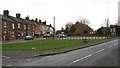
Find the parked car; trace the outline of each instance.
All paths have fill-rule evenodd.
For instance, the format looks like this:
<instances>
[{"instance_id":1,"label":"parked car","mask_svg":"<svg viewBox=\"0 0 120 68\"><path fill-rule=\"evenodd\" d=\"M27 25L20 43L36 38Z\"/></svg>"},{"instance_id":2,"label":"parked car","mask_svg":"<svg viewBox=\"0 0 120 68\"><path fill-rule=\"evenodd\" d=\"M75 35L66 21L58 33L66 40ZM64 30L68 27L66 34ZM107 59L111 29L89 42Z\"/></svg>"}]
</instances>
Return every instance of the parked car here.
<instances>
[{"instance_id":1,"label":"parked car","mask_svg":"<svg viewBox=\"0 0 120 68\"><path fill-rule=\"evenodd\" d=\"M44 38L49 37L51 37L51 34L44 34L43 36Z\"/></svg>"},{"instance_id":2,"label":"parked car","mask_svg":"<svg viewBox=\"0 0 120 68\"><path fill-rule=\"evenodd\" d=\"M25 40L33 40L33 36L25 36Z\"/></svg>"},{"instance_id":3,"label":"parked car","mask_svg":"<svg viewBox=\"0 0 120 68\"><path fill-rule=\"evenodd\" d=\"M59 38L63 38L67 36L64 34L59 34Z\"/></svg>"}]
</instances>

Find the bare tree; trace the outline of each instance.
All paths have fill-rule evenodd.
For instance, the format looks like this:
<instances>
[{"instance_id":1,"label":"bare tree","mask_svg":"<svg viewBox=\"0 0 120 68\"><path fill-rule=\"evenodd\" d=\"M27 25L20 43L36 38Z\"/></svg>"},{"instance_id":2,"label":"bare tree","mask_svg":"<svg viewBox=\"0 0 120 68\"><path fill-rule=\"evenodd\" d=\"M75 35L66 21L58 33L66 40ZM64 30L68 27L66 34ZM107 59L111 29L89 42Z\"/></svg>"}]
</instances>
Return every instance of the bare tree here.
<instances>
[{"instance_id":1,"label":"bare tree","mask_svg":"<svg viewBox=\"0 0 120 68\"><path fill-rule=\"evenodd\" d=\"M80 17L78 20L78 22L83 23L81 24L89 25L90 23L88 19Z\"/></svg>"}]
</instances>

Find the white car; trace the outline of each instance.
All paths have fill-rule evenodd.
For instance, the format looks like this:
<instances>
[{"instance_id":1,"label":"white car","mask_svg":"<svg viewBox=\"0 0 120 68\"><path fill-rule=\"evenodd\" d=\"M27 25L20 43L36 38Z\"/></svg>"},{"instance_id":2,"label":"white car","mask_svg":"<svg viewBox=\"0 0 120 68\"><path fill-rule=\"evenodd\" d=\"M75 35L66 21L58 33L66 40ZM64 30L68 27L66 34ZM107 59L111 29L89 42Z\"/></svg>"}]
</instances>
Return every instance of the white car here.
<instances>
[{"instance_id":1,"label":"white car","mask_svg":"<svg viewBox=\"0 0 120 68\"><path fill-rule=\"evenodd\" d=\"M44 34L43 36L44 38L49 37L51 37L51 34Z\"/></svg>"},{"instance_id":2,"label":"white car","mask_svg":"<svg viewBox=\"0 0 120 68\"><path fill-rule=\"evenodd\" d=\"M25 36L25 40L33 40L33 37L31 36Z\"/></svg>"},{"instance_id":3,"label":"white car","mask_svg":"<svg viewBox=\"0 0 120 68\"><path fill-rule=\"evenodd\" d=\"M59 38L62 38L67 36L64 34L59 34Z\"/></svg>"}]
</instances>

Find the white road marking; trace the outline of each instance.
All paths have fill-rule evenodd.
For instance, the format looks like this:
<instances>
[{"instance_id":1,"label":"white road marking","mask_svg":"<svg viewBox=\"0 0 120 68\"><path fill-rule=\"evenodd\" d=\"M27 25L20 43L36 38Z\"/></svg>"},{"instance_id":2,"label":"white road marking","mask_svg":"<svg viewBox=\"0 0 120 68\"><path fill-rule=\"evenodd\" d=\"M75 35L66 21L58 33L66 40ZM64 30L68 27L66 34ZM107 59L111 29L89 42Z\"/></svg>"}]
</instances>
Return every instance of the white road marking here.
<instances>
[{"instance_id":1,"label":"white road marking","mask_svg":"<svg viewBox=\"0 0 120 68\"><path fill-rule=\"evenodd\" d=\"M80 59L76 59L78 60L73 61L73 63L80 61Z\"/></svg>"},{"instance_id":2,"label":"white road marking","mask_svg":"<svg viewBox=\"0 0 120 68\"><path fill-rule=\"evenodd\" d=\"M79 61L89 57L93 55L91 54L88 55L82 58L78 59L72 62L75 63Z\"/></svg>"},{"instance_id":3,"label":"white road marking","mask_svg":"<svg viewBox=\"0 0 120 68\"><path fill-rule=\"evenodd\" d=\"M109 48L113 46L108 46L110 47L106 47Z\"/></svg>"},{"instance_id":4,"label":"white road marking","mask_svg":"<svg viewBox=\"0 0 120 68\"><path fill-rule=\"evenodd\" d=\"M95 52L98 53L104 50L105 49L101 49L101 50Z\"/></svg>"},{"instance_id":5,"label":"white road marking","mask_svg":"<svg viewBox=\"0 0 120 68\"><path fill-rule=\"evenodd\" d=\"M6 56L2 56L2 58L11 58L7 56Z\"/></svg>"},{"instance_id":6,"label":"white road marking","mask_svg":"<svg viewBox=\"0 0 120 68\"><path fill-rule=\"evenodd\" d=\"M5 66L12 66L12 64L8 64Z\"/></svg>"}]
</instances>

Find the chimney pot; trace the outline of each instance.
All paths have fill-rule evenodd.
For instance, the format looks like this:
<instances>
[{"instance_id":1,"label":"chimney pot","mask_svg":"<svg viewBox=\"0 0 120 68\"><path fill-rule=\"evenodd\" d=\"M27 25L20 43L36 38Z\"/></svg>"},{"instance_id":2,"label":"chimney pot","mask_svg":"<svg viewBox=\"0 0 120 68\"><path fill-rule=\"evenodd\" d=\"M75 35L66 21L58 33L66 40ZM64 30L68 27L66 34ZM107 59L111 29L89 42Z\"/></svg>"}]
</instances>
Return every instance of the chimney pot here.
<instances>
[{"instance_id":1,"label":"chimney pot","mask_svg":"<svg viewBox=\"0 0 120 68\"><path fill-rule=\"evenodd\" d=\"M16 18L20 18L21 14L19 12L17 15L16 13Z\"/></svg>"},{"instance_id":2,"label":"chimney pot","mask_svg":"<svg viewBox=\"0 0 120 68\"><path fill-rule=\"evenodd\" d=\"M39 18L39 23L41 23L41 20Z\"/></svg>"},{"instance_id":3,"label":"chimney pot","mask_svg":"<svg viewBox=\"0 0 120 68\"><path fill-rule=\"evenodd\" d=\"M45 26L46 25L46 21L44 21Z\"/></svg>"},{"instance_id":4,"label":"chimney pot","mask_svg":"<svg viewBox=\"0 0 120 68\"><path fill-rule=\"evenodd\" d=\"M38 22L38 19L36 17L35 21Z\"/></svg>"},{"instance_id":5,"label":"chimney pot","mask_svg":"<svg viewBox=\"0 0 120 68\"><path fill-rule=\"evenodd\" d=\"M5 16L9 16L9 11L8 10L4 10L3 13Z\"/></svg>"},{"instance_id":6,"label":"chimney pot","mask_svg":"<svg viewBox=\"0 0 120 68\"><path fill-rule=\"evenodd\" d=\"M25 19L29 20L29 16L28 15Z\"/></svg>"}]
</instances>

